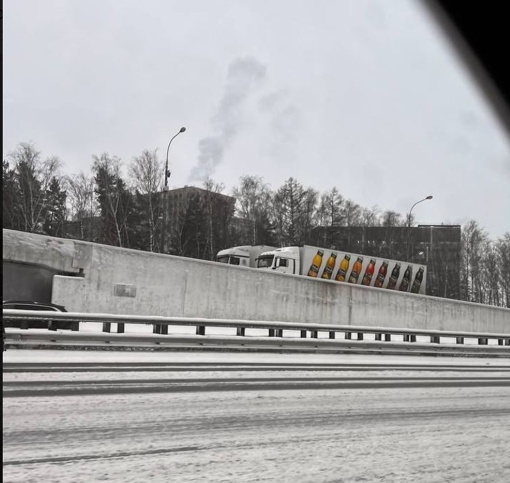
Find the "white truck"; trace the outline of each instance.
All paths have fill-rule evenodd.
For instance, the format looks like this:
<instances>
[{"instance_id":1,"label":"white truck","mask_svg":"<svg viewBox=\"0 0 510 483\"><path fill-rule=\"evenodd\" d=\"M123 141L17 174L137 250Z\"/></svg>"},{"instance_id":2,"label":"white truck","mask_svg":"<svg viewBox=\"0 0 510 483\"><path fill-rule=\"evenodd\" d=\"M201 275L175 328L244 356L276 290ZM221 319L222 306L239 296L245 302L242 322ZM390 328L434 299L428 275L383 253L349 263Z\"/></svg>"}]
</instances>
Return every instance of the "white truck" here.
<instances>
[{"instance_id":1,"label":"white truck","mask_svg":"<svg viewBox=\"0 0 510 483\"><path fill-rule=\"evenodd\" d=\"M240 246L229 248L219 251L216 257L217 262L253 268L257 268L257 259L261 253L277 249L275 247L264 245L257 245L251 246Z\"/></svg>"},{"instance_id":2,"label":"white truck","mask_svg":"<svg viewBox=\"0 0 510 483\"><path fill-rule=\"evenodd\" d=\"M427 273L426 266L400 261L324 248L309 246L284 247L261 253L258 258L258 268L270 270L280 273L307 276L335 281L422 294L426 294L426 279Z\"/></svg>"}]
</instances>

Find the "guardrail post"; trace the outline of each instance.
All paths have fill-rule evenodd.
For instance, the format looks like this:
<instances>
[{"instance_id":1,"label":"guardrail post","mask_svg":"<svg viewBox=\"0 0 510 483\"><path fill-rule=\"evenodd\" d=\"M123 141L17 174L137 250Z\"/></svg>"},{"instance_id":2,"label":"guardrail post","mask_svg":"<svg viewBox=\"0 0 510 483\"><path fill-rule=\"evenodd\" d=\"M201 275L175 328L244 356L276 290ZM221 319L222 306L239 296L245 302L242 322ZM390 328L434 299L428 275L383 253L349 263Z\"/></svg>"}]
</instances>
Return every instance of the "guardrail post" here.
<instances>
[{"instance_id":1,"label":"guardrail post","mask_svg":"<svg viewBox=\"0 0 510 483\"><path fill-rule=\"evenodd\" d=\"M55 331L57 330L57 325L56 321L50 321L52 320L48 321L48 330Z\"/></svg>"},{"instance_id":2,"label":"guardrail post","mask_svg":"<svg viewBox=\"0 0 510 483\"><path fill-rule=\"evenodd\" d=\"M276 329L275 334L276 337L283 337L283 329Z\"/></svg>"},{"instance_id":3,"label":"guardrail post","mask_svg":"<svg viewBox=\"0 0 510 483\"><path fill-rule=\"evenodd\" d=\"M488 339L486 338L478 338L478 344L481 345L488 345Z\"/></svg>"},{"instance_id":4,"label":"guardrail post","mask_svg":"<svg viewBox=\"0 0 510 483\"><path fill-rule=\"evenodd\" d=\"M363 340L364 338L364 334L361 332L360 331L357 335L357 340Z\"/></svg>"},{"instance_id":5,"label":"guardrail post","mask_svg":"<svg viewBox=\"0 0 510 483\"><path fill-rule=\"evenodd\" d=\"M329 334L329 339L335 339L335 335L336 335L334 331L330 331Z\"/></svg>"},{"instance_id":6,"label":"guardrail post","mask_svg":"<svg viewBox=\"0 0 510 483\"><path fill-rule=\"evenodd\" d=\"M436 343L439 344L440 342L440 336L431 336L430 338L430 342L432 343Z\"/></svg>"},{"instance_id":7,"label":"guardrail post","mask_svg":"<svg viewBox=\"0 0 510 483\"><path fill-rule=\"evenodd\" d=\"M318 338L318 331L311 331L311 338Z\"/></svg>"},{"instance_id":8,"label":"guardrail post","mask_svg":"<svg viewBox=\"0 0 510 483\"><path fill-rule=\"evenodd\" d=\"M464 337L460 336L458 337L456 337L456 343L459 344L464 344Z\"/></svg>"},{"instance_id":9,"label":"guardrail post","mask_svg":"<svg viewBox=\"0 0 510 483\"><path fill-rule=\"evenodd\" d=\"M103 324L103 328L102 331L104 332L108 332L108 334L111 330L111 323L108 322L104 322Z\"/></svg>"},{"instance_id":10,"label":"guardrail post","mask_svg":"<svg viewBox=\"0 0 510 483\"><path fill-rule=\"evenodd\" d=\"M510 338L509 338L505 340L505 344L506 346L510 346Z\"/></svg>"},{"instance_id":11,"label":"guardrail post","mask_svg":"<svg viewBox=\"0 0 510 483\"><path fill-rule=\"evenodd\" d=\"M307 331L305 330L301 330L301 334L300 337L303 338L307 338Z\"/></svg>"},{"instance_id":12,"label":"guardrail post","mask_svg":"<svg viewBox=\"0 0 510 483\"><path fill-rule=\"evenodd\" d=\"M124 333L125 331L125 323L118 323L117 326L117 333Z\"/></svg>"},{"instance_id":13,"label":"guardrail post","mask_svg":"<svg viewBox=\"0 0 510 483\"><path fill-rule=\"evenodd\" d=\"M162 325L160 326L161 328L161 334L166 335L168 335L168 325L164 324L166 325Z\"/></svg>"},{"instance_id":14,"label":"guardrail post","mask_svg":"<svg viewBox=\"0 0 510 483\"><path fill-rule=\"evenodd\" d=\"M275 329L269 329L268 332L269 337L274 337L275 335Z\"/></svg>"},{"instance_id":15,"label":"guardrail post","mask_svg":"<svg viewBox=\"0 0 510 483\"><path fill-rule=\"evenodd\" d=\"M416 335L410 335L410 342L414 343L415 341L416 343Z\"/></svg>"},{"instance_id":16,"label":"guardrail post","mask_svg":"<svg viewBox=\"0 0 510 483\"><path fill-rule=\"evenodd\" d=\"M498 338L498 345L502 346L503 344L504 346L504 339L500 338Z\"/></svg>"},{"instance_id":17,"label":"guardrail post","mask_svg":"<svg viewBox=\"0 0 510 483\"><path fill-rule=\"evenodd\" d=\"M205 335L205 326L197 326L196 331L196 335Z\"/></svg>"},{"instance_id":18,"label":"guardrail post","mask_svg":"<svg viewBox=\"0 0 510 483\"><path fill-rule=\"evenodd\" d=\"M403 341L405 342L409 342L410 340L410 336L408 334L404 334L403 337Z\"/></svg>"},{"instance_id":19,"label":"guardrail post","mask_svg":"<svg viewBox=\"0 0 510 483\"><path fill-rule=\"evenodd\" d=\"M375 336L375 340L377 341L381 341L382 339L382 334L380 333L376 333Z\"/></svg>"},{"instance_id":20,"label":"guardrail post","mask_svg":"<svg viewBox=\"0 0 510 483\"><path fill-rule=\"evenodd\" d=\"M160 334L161 332L161 325L157 324L154 324L153 329L153 333L156 334Z\"/></svg>"},{"instance_id":21,"label":"guardrail post","mask_svg":"<svg viewBox=\"0 0 510 483\"><path fill-rule=\"evenodd\" d=\"M346 339L350 340L352 337L352 333L350 332L345 332L345 339Z\"/></svg>"},{"instance_id":22,"label":"guardrail post","mask_svg":"<svg viewBox=\"0 0 510 483\"><path fill-rule=\"evenodd\" d=\"M385 341L389 342L390 340L391 342L391 334L385 334Z\"/></svg>"},{"instance_id":23,"label":"guardrail post","mask_svg":"<svg viewBox=\"0 0 510 483\"><path fill-rule=\"evenodd\" d=\"M243 336L244 338L245 334L245 328L243 327L237 327L237 331L236 332L237 336Z\"/></svg>"}]
</instances>

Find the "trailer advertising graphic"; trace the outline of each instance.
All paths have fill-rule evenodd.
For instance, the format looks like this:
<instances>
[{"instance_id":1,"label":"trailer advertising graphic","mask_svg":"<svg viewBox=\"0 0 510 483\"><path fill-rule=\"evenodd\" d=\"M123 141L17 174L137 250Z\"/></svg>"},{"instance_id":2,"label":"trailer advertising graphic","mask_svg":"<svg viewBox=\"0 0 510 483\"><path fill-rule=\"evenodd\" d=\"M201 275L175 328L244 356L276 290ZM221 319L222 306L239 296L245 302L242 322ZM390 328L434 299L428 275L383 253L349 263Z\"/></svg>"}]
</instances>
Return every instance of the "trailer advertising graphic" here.
<instances>
[{"instance_id":1,"label":"trailer advertising graphic","mask_svg":"<svg viewBox=\"0 0 510 483\"><path fill-rule=\"evenodd\" d=\"M426 282L426 266L422 265L352 253L348 253L337 250L319 249L311 247L304 247L303 254L303 267L308 275L313 277L333 280L360 285L371 286L406 292L425 294Z\"/></svg>"}]
</instances>

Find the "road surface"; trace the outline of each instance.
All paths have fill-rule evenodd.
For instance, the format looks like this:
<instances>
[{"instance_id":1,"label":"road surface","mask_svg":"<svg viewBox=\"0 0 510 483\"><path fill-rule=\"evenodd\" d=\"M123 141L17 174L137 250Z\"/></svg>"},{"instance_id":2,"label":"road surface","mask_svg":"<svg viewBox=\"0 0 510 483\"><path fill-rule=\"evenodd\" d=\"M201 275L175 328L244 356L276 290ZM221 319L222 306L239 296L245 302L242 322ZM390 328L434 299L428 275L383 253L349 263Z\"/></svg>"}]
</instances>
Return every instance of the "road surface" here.
<instances>
[{"instance_id":1,"label":"road surface","mask_svg":"<svg viewBox=\"0 0 510 483\"><path fill-rule=\"evenodd\" d=\"M506 360L468 360L433 358L350 357L255 355L178 356L153 358L138 354L126 361L75 352L73 360L44 360L44 350L33 360L22 357L26 351L19 351L5 358L3 404L4 482L176 481L230 481L349 482L353 481L510 482L510 362Z\"/></svg>"}]
</instances>

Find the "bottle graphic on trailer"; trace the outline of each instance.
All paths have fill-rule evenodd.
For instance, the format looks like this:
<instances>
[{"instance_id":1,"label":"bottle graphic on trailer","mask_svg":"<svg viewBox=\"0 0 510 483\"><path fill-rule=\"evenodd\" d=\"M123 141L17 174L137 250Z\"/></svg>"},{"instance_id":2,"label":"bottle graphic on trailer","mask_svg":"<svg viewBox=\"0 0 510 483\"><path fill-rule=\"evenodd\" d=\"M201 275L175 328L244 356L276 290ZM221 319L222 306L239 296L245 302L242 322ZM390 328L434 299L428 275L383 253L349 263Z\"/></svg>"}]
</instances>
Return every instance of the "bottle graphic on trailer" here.
<instances>
[{"instance_id":1,"label":"bottle graphic on trailer","mask_svg":"<svg viewBox=\"0 0 510 483\"><path fill-rule=\"evenodd\" d=\"M369 264L366 269L362 280L361 285L369 286L374 272L375 266L376 261L373 259L371 259Z\"/></svg>"},{"instance_id":2,"label":"bottle graphic on trailer","mask_svg":"<svg viewBox=\"0 0 510 483\"><path fill-rule=\"evenodd\" d=\"M322 250L318 250L317 254L315 255L313 259L312 264L308 272L308 276L316 278L320 269L322 262L323 255L323 251Z\"/></svg>"},{"instance_id":3,"label":"bottle graphic on trailer","mask_svg":"<svg viewBox=\"0 0 510 483\"><path fill-rule=\"evenodd\" d=\"M387 288L391 290L394 289L398 280L400 272L400 264L396 263L394 268L393 269L388 283Z\"/></svg>"},{"instance_id":4,"label":"bottle graphic on trailer","mask_svg":"<svg viewBox=\"0 0 510 483\"><path fill-rule=\"evenodd\" d=\"M415 277L413 284L411 288L411 293L419 293L420 287L423 279L424 269L420 267Z\"/></svg>"},{"instance_id":5,"label":"bottle graphic on trailer","mask_svg":"<svg viewBox=\"0 0 510 483\"><path fill-rule=\"evenodd\" d=\"M382 288L387 272L388 262L386 261L385 260L379 269L378 274L374 283L374 287Z\"/></svg>"},{"instance_id":6,"label":"bottle graphic on trailer","mask_svg":"<svg viewBox=\"0 0 510 483\"><path fill-rule=\"evenodd\" d=\"M347 272L350 264L350 255L345 255L345 256L341 263L340 264L335 280L341 282L345 281Z\"/></svg>"},{"instance_id":7,"label":"bottle graphic on trailer","mask_svg":"<svg viewBox=\"0 0 510 483\"><path fill-rule=\"evenodd\" d=\"M362 268L363 258L364 257L358 257L356 262L354 263L348 282L356 284L358 280Z\"/></svg>"},{"instance_id":8,"label":"bottle graphic on trailer","mask_svg":"<svg viewBox=\"0 0 510 483\"><path fill-rule=\"evenodd\" d=\"M334 267L336 263L337 254L333 251L328 259L322 275L323 280L324 279L331 279L331 277Z\"/></svg>"},{"instance_id":9,"label":"bottle graphic on trailer","mask_svg":"<svg viewBox=\"0 0 510 483\"><path fill-rule=\"evenodd\" d=\"M399 291L407 292L409 289L410 283L412 276L412 268L409 264L404 274L403 278L399 287Z\"/></svg>"}]
</instances>

